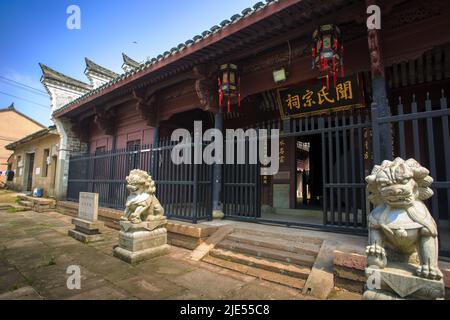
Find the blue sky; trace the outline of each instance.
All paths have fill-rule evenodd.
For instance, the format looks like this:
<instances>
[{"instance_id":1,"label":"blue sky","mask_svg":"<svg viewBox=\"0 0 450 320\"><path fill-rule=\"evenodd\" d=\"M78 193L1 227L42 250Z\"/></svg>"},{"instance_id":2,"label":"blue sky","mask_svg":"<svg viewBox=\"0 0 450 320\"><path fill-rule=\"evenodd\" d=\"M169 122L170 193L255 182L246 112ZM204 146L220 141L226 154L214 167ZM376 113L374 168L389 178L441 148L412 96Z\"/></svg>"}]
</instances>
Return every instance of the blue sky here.
<instances>
[{"instance_id":1,"label":"blue sky","mask_svg":"<svg viewBox=\"0 0 450 320\"><path fill-rule=\"evenodd\" d=\"M119 73L121 72L122 52L139 61L153 57L204 31L248 7L252 6L257 0L137 0L41 0L37 1L21 0L1 0L0 8L0 108L8 107L13 101L18 110L46 125L50 125L50 99L44 95L35 94L11 84L5 78L45 91L40 81L41 72L38 63L42 62L50 67L84 82L88 81L84 74L85 65L84 57L88 57L97 63ZM69 16L65 11L69 5L78 5L81 10L81 30L69 30L66 26L66 21ZM19 97L44 106L40 106L7 95Z\"/></svg>"}]
</instances>

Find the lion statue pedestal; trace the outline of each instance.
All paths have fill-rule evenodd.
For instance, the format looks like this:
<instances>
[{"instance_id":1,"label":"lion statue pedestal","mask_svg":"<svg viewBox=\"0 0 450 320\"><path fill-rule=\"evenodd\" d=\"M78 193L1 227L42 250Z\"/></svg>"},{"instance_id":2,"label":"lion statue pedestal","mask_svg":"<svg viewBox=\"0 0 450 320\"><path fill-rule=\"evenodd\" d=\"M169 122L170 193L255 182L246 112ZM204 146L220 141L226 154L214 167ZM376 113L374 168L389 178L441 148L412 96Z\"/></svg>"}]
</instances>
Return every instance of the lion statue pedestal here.
<instances>
[{"instance_id":1,"label":"lion statue pedestal","mask_svg":"<svg viewBox=\"0 0 450 320\"><path fill-rule=\"evenodd\" d=\"M165 228L167 221L164 215L164 210L155 195L156 191L156 187L154 182L151 177L145 171L139 170L132 170L126 179L127 183L127 188L130 193L126 203L126 208L120 222L121 230L119 233L119 245L115 247L113 252L115 256L129 263L135 263L168 253L170 247L167 243L167 231Z\"/></svg>"},{"instance_id":2,"label":"lion statue pedestal","mask_svg":"<svg viewBox=\"0 0 450 320\"><path fill-rule=\"evenodd\" d=\"M423 167L414 159L404 160L398 157L393 161L384 161L380 166L376 165L371 174L366 179L369 199L375 206L369 217L369 244L366 249L367 261L366 275L368 276L367 289L364 293L364 299L443 299L445 292L442 272L438 269L438 248L437 227L431 215L423 201L430 198L434 192L429 188L433 181L427 169Z\"/></svg>"}]
</instances>

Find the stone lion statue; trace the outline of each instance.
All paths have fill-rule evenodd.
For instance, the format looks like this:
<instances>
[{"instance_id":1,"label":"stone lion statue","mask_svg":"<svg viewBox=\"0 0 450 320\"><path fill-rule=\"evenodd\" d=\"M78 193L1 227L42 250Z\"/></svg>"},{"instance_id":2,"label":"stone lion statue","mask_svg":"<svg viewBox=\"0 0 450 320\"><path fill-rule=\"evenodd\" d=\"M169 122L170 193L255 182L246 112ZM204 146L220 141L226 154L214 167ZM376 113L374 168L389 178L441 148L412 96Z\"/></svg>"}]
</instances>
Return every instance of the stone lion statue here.
<instances>
[{"instance_id":1,"label":"stone lion statue","mask_svg":"<svg viewBox=\"0 0 450 320\"><path fill-rule=\"evenodd\" d=\"M127 188L130 193L127 199L124 213L121 219L123 221L129 221L132 223L136 224L147 221L157 220L164 217L164 210L159 201L155 196L156 190L156 186L151 176L146 171L135 169L130 172L129 176L126 176Z\"/></svg>"},{"instance_id":2,"label":"stone lion statue","mask_svg":"<svg viewBox=\"0 0 450 320\"><path fill-rule=\"evenodd\" d=\"M374 166L372 173L366 177L367 187L369 194L369 199L375 206L369 217L369 244L366 249L368 266L374 265L383 268L387 265L386 248L388 252L390 261L407 262L398 257L410 258L417 252L420 264L415 272L421 277L436 280L440 280L443 276L438 267L438 253L437 226L423 201L430 198L434 192L429 188L433 181L427 169L423 167L414 159L405 160L397 158L393 161L383 161L381 165Z\"/></svg>"}]
</instances>

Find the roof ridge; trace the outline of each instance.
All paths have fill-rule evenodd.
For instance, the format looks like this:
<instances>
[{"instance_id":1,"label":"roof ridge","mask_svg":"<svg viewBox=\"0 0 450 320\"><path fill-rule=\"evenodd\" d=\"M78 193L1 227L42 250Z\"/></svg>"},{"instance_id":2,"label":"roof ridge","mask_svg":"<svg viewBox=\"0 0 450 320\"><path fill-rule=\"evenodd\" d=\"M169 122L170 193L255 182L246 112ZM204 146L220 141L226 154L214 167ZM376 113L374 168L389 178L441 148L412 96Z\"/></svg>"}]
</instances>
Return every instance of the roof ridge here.
<instances>
[{"instance_id":1,"label":"roof ridge","mask_svg":"<svg viewBox=\"0 0 450 320\"><path fill-rule=\"evenodd\" d=\"M85 57L86 66L86 70L92 70L102 74L108 77L115 78L119 76L119 74L118 74L113 71L101 66L89 59L90 58Z\"/></svg>"},{"instance_id":2,"label":"roof ridge","mask_svg":"<svg viewBox=\"0 0 450 320\"><path fill-rule=\"evenodd\" d=\"M16 109L13 102L9 107L4 108L0 109L0 112L5 112L10 111L14 112L19 115L28 120L43 128L45 128L45 126L29 116L23 113Z\"/></svg>"},{"instance_id":3,"label":"roof ridge","mask_svg":"<svg viewBox=\"0 0 450 320\"><path fill-rule=\"evenodd\" d=\"M5 146L6 149L11 150L22 144L33 140L34 139L39 138L55 130L56 128L53 124L52 126L46 127L44 128L31 133L25 136L6 145Z\"/></svg>"},{"instance_id":4,"label":"roof ridge","mask_svg":"<svg viewBox=\"0 0 450 320\"><path fill-rule=\"evenodd\" d=\"M124 59L124 64L126 64L132 67L136 68L140 66L141 64L124 53L122 53L123 61Z\"/></svg>"},{"instance_id":5,"label":"roof ridge","mask_svg":"<svg viewBox=\"0 0 450 320\"><path fill-rule=\"evenodd\" d=\"M16 110L14 106L14 102L12 102L9 106L4 108L0 108L0 111L11 111Z\"/></svg>"},{"instance_id":6,"label":"roof ridge","mask_svg":"<svg viewBox=\"0 0 450 320\"><path fill-rule=\"evenodd\" d=\"M42 63L38 63L42 70L43 74L43 75L41 79L51 79L73 85L80 88L87 90L91 90L91 89L90 85L86 83L66 75L53 69Z\"/></svg>"}]
</instances>

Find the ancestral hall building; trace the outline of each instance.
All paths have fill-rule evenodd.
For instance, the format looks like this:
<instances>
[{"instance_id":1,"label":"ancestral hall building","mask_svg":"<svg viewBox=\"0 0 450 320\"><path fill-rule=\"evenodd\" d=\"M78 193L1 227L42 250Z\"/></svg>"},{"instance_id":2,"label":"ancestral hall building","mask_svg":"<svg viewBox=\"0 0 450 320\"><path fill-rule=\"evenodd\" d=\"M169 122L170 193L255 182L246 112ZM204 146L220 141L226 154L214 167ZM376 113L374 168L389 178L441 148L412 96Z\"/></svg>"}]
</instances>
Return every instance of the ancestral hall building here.
<instances>
[{"instance_id":1,"label":"ancestral hall building","mask_svg":"<svg viewBox=\"0 0 450 320\"><path fill-rule=\"evenodd\" d=\"M366 199L364 178L375 163L395 157L413 157L430 169L435 193L429 205L444 238L450 228L448 222L450 207L450 171L449 112L446 96L450 90L450 6L449 1L389 0L275 0L258 3L148 61L138 63L124 54L123 73L119 75L86 59L86 74L89 84L70 78L42 64L42 81L52 98L53 118L61 137L59 153L60 180L56 182L59 197L76 200L80 191L99 192L101 205L119 208L123 206L126 193L124 179L129 170L137 167L149 171L157 182L159 196L169 217L193 220L211 219L213 210L222 210L226 218L299 225L338 231L365 232L367 215L371 208ZM185 128L193 132L194 120L202 120L203 130L210 128L280 128L280 170L275 176L259 176L260 165L172 165L170 135L174 129ZM335 56L328 69L336 72L323 72L328 62L315 57L326 45L326 31L330 25L339 42L329 44ZM374 3L381 8L381 30L368 30L366 8Z\"/></svg>"}]
</instances>

